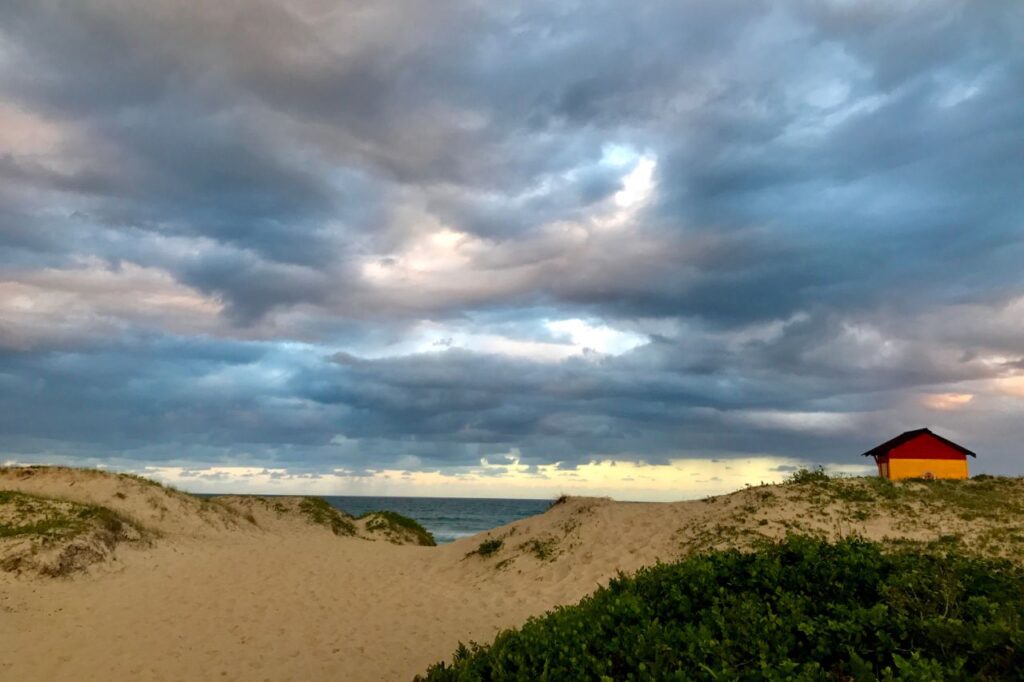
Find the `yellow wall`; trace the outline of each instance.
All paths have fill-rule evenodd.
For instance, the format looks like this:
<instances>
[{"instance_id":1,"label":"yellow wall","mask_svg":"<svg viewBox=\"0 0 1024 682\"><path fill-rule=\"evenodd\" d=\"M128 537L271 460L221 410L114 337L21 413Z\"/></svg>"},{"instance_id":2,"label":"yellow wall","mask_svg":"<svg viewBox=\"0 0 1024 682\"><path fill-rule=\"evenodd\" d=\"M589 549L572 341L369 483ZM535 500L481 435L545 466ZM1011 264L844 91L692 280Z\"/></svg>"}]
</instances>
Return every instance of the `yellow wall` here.
<instances>
[{"instance_id":1,"label":"yellow wall","mask_svg":"<svg viewBox=\"0 0 1024 682\"><path fill-rule=\"evenodd\" d=\"M920 478L929 473L936 478L953 479L968 479L968 466L966 460L913 459L889 459L889 476L892 480L907 478Z\"/></svg>"}]
</instances>

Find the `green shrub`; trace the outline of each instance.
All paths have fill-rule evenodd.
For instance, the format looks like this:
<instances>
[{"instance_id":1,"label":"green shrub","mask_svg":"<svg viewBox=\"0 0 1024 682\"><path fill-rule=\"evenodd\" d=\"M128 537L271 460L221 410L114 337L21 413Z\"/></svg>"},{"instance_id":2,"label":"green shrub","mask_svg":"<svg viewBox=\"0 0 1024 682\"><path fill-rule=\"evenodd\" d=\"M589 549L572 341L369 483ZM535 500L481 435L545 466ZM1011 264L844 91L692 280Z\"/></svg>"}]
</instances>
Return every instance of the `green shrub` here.
<instances>
[{"instance_id":1,"label":"green shrub","mask_svg":"<svg viewBox=\"0 0 1024 682\"><path fill-rule=\"evenodd\" d=\"M793 472L786 478L785 483L792 484L813 484L828 483L830 479L829 475L819 466L813 469L808 469L803 467Z\"/></svg>"},{"instance_id":2,"label":"green shrub","mask_svg":"<svg viewBox=\"0 0 1024 682\"><path fill-rule=\"evenodd\" d=\"M542 539L534 538L520 545L520 549L524 549L541 561L548 561L554 559L557 553L558 545L558 539L551 537Z\"/></svg>"},{"instance_id":3,"label":"green shrub","mask_svg":"<svg viewBox=\"0 0 1024 682\"><path fill-rule=\"evenodd\" d=\"M356 528L348 516L343 514L333 507L323 498L310 496L303 498L299 505L299 510L309 518L313 523L328 526L335 535L346 535L351 536L356 534Z\"/></svg>"},{"instance_id":4,"label":"green shrub","mask_svg":"<svg viewBox=\"0 0 1024 682\"><path fill-rule=\"evenodd\" d=\"M949 553L907 549L887 553L878 545L854 538L834 544L804 537L792 537L749 554L734 550L695 556L680 562L642 569L634 578L620 577L582 602L528 621L521 629L501 632L491 645L460 645L451 662L432 665L421 680L875 680L917 680L1016 679L1024 665L1024 572L1010 564Z\"/></svg>"},{"instance_id":5,"label":"green shrub","mask_svg":"<svg viewBox=\"0 0 1024 682\"><path fill-rule=\"evenodd\" d=\"M553 508L560 505L566 504L570 500L570 495L562 494L551 502L548 508Z\"/></svg>"},{"instance_id":6,"label":"green shrub","mask_svg":"<svg viewBox=\"0 0 1024 682\"><path fill-rule=\"evenodd\" d=\"M369 518L365 528L372 531L399 532L403 530L409 532L415 537L418 544L422 546L436 546L436 541L432 534L419 523L413 519L392 511L375 511L362 514L357 519Z\"/></svg>"},{"instance_id":7,"label":"green shrub","mask_svg":"<svg viewBox=\"0 0 1024 682\"><path fill-rule=\"evenodd\" d=\"M503 545L503 540L498 538L485 540L477 547L477 549L470 552L466 555L467 557L476 554L483 557L488 557L497 553Z\"/></svg>"}]
</instances>

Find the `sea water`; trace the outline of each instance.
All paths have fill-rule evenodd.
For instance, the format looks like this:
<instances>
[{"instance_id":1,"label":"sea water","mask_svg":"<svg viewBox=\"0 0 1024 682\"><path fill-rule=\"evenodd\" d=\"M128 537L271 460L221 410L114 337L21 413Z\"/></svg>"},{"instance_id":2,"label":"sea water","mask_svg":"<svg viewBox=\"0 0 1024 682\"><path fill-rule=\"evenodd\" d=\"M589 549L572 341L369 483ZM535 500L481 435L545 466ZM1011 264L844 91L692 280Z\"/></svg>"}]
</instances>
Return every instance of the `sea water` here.
<instances>
[{"instance_id":1,"label":"sea water","mask_svg":"<svg viewBox=\"0 0 1024 682\"><path fill-rule=\"evenodd\" d=\"M460 538L489 530L526 517L542 513L550 506L551 500L477 498L375 497L367 496L324 496L325 500L333 506L354 516L358 516L367 512L383 510L393 511L414 519L431 532L438 543L450 542Z\"/></svg>"}]
</instances>

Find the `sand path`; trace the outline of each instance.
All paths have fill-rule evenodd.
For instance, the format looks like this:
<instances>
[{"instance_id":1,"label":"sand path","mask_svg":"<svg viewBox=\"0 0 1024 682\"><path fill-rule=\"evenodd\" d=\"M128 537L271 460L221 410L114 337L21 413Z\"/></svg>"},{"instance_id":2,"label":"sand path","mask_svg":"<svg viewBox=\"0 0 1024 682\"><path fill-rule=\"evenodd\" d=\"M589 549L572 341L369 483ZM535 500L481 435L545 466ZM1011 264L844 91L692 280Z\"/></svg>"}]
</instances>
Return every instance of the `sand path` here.
<instances>
[{"instance_id":1,"label":"sand path","mask_svg":"<svg viewBox=\"0 0 1024 682\"><path fill-rule=\"evenodd\" d=\"M456 646L460 638L489 639L499 627L515 624L543 605L525 603L514 594L492 593L453 581L450 574L429 570L429 549L341 539L336 542L282 537L269 542L246 538L219 543L195 542L124 554L119 572L73 580L13 584L0 587L0 680L209 680L408 679Z\"/></svg>"}]
</instances>

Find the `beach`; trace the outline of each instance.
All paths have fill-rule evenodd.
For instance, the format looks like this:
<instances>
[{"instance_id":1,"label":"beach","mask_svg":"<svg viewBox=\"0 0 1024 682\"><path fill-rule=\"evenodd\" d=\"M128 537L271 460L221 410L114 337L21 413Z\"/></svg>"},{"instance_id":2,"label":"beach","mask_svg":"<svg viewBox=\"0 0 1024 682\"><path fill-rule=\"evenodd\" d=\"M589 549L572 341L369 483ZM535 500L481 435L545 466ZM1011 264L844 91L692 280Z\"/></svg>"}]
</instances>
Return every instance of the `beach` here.
<instances>
[{"instance_id":1,"label":"beach","mask_svg":"<svg viewBox=\"0 0 1024 682\"><path fill-rule=\"evenodd\" d=\"M399 544L379 538L342 535L255 498L228 498L220 504L124 477L72 470L40 470L22 479L16 468L0 472L0 488L95 503L102 500L154 533L143 541L125 541L102 560L62 577L0 571L0 680L301 680L318 678L352 680L408 680L434 662L448 658L460 642L488 642L503 628L513 627L560 604L573 604L616 575L707 547L743 545L753 528L780 537L798 518L823 533L842 533L851 509L836 501L816 501L796 487L765 486L705 500L670 503L624 503L598 498L568 498L542 514L437 547ZM984 534L985 520L910 524L879 514L855 523L864 536L928 540L953 531Z\"/></svg>"}]
</instances>

